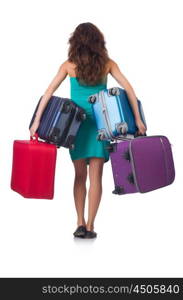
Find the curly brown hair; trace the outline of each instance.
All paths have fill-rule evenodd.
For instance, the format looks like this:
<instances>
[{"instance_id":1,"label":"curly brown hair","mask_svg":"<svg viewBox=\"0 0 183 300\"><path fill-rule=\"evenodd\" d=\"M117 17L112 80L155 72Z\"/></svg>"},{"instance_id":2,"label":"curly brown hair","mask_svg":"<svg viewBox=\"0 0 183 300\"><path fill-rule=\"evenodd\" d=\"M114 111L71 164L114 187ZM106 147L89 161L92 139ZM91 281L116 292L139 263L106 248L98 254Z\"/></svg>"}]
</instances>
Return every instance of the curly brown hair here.
<instances>
[{"instance_id":1,"label":"curly brown hair","mask_svg":"<svg viewBox=\"0 0 183 300\"><path fill-rule=\"evenodd\" d=\"M78 79L80 83L90 85L94 85L99 84L104 82L106 69L106 64L109 59L107 50L105 46L105 42L104 37L100 30L93 24L89 22L85 22L87 23L82 23L77 26L68 41L69 45L70 44L68 52L68 60L76 65L75 72Z\"/></svg>"}]
</instances>

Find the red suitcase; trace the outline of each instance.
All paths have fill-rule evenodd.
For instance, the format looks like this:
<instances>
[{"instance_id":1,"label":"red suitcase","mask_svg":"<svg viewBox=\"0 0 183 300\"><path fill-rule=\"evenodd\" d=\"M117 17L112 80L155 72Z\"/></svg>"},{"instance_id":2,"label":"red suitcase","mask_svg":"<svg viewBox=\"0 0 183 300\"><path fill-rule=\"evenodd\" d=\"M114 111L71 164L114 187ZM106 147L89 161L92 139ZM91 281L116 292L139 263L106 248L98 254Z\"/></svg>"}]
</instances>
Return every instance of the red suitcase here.
<instances>
[{"instance_id":1,"label":"red suitcase","mask_svg":"<svg viewBox=\"0 0 183 300\"><path fill-rule=\"evenodd\" d=\"M55 145L44 142L38 140L38 135L36 134L34 139L31 137L29 141L25 140L15 140L13 146L13 159L12 166L11 185L11 189L17 192L26 198L47 199L53 199L54 193L54 186L55 170L56 162L57 150Z\"/></svg>"}]
</instances>

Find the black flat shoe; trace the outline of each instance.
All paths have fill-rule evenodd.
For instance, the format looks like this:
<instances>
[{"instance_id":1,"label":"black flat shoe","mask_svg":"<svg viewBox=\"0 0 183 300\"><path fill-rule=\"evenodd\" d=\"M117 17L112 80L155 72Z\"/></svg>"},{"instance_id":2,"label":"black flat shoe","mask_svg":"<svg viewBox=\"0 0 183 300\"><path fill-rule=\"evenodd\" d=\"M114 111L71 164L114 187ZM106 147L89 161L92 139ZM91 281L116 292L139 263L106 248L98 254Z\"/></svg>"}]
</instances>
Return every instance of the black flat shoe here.
<instances>
[{"instance_id":1,"label":"black flat shoe","mask_svg":"<svg viewBox=\"0 0 183 300\"><path fill-rule=\"evenodd\" d=\"M86 234L85 234L84 238L93 239L91 238L96 238L97 237L97 233L93 231L90 231L86 230Z\"/></svg>"},{"instance_id":2,"label":"black flat shoe","mask_svg":"<svg viewBox=\"0 0 183 300\"><path fill-rule=\"evenodd\" d=\"M82 225L78 226L78 227L74 233L73 232L74 237L77 237L84 238L86 234L86 227Z\"/></svg>"}]
</instances>

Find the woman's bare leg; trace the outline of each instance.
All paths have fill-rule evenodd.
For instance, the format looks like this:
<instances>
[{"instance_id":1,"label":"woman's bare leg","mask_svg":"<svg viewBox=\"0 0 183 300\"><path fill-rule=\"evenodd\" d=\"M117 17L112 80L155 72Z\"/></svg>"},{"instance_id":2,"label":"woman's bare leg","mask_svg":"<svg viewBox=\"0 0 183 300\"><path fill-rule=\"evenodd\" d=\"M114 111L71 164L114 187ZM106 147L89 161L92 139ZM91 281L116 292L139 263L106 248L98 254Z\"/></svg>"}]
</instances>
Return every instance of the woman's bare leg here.
<instances>
[{"instance_id":1,"label":"woman's bare leg","mask_svg":"<svg viewBox=\"0 0 183 300\"><path fill-rule=\"evenodd\" d=\"M87 230L92 231L93 231L94 227L94 222L99 205L101 199L102 191L102 178L104 159L102 158L91 158L90 161L89 167L89 171L90 185L88 195L89 202L88 203L88 220L86 226Z\"/></svg>"},{"instance_id":2,"label":"woman's bare leg","mask_svg":"<svg viewBox=\"0 0 183 300\"><path fill-rule=\"evenodd\" d=\"M86 189L87 169L87 165L85 159L81 159L77 160L74 160L73 162L75 170L74 190L74 195L75 205L77 213L77 224L78 226L86 224L84 216L85 201L86 195Z\"/></svg>"}]
</instances>

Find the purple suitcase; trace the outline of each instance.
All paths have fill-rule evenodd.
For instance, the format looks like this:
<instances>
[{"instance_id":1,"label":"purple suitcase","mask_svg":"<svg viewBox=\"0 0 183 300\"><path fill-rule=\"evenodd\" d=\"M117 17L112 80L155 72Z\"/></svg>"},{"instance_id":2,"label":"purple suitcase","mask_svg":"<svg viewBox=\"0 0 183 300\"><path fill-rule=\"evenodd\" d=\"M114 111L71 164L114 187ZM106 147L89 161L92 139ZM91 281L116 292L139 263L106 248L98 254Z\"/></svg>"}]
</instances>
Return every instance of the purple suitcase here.
<instances>
[{"instance_id":1,"label":"purple suitcase","mask_svg":"<svg viewBox=\"0 0 183 300\"><path fill-rule=\"evenodd\" d=\"M116 143L112 143L109 148L113 174L115 187L114 194L123 194L134 193L138 192L143 193L151 191L169 185L174 181L175 175L175 171L173 157L170 143L167 137L159 135L160 136L141 136L131 139L125 140L121 142Z\"/></svg>"}]
</instances>

